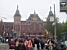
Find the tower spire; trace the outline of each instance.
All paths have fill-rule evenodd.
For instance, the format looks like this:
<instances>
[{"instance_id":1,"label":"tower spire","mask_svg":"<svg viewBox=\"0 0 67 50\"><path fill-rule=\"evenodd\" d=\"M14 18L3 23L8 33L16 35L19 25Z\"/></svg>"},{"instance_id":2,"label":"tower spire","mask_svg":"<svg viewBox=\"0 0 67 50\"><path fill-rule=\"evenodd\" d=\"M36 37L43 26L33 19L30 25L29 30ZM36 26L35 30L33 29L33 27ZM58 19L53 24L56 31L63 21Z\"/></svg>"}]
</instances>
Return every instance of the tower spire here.
<instances>
[{"instance_id":1,"label":"tower spire","mask_svg":"<svg viewBox=\"0 0 67 50\"><path fill-rule=\"evenodd\" d=\"M35 10L34 9L34 14L36 14Z\"/></svg>"},{"instance_id":2,"label":"tower spire","mask_svg":"<svg viewBox=\"0 0 67 50\"><path fill-rule=\"evenodd\" d=\"M54 17L55 15L55 3L54 5Z\"/></svg>"},{"instance_id":3,"label":"tower spire","mask_svg":"<svg viewBox=\"0 0 67 50\"><path fill-rule=\"evenodd\" d=\"M51 10L51 5L50 7L50 12Z\"/></svg>"},{"instance_id":4,"label":"tower spire","mask_svg":"<svg viewBox=\"0 0 67 50\"><path fill-rule=\"evenodd\" d=\"M52 13L51 6L50 7L49 15L47 16L53 16L55 14Z\"/></svg>"},{"instance_id":5,"label":"tower spire","mask_svg":"<svg viewBox=\"0 0 67 50\"><path fill-rule=\"evenodd\" d=\"M19 12L18 5L17 3L17 8L16 12L14 16L21 16Z\"/></svg>"},{"instance_id":6,"label":"tower spire","mask_svg":"<svg viewBox=\"0 0 67 50\"><path fill-rule=\"evenodd\" d=\"M18 3L17 5L17 11L18 9Z\"/></svg>"}]
</instances>

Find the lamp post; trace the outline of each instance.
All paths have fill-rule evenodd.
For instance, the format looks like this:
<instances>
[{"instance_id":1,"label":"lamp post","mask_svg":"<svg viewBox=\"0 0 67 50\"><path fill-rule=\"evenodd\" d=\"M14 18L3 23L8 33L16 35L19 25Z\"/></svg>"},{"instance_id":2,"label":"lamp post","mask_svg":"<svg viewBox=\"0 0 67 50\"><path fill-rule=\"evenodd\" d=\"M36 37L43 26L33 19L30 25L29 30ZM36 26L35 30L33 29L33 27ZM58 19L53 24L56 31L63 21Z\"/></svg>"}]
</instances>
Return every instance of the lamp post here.
<instances>
[{"instance_id":1,"label":"lamp post","mask_svg":"<svg viewBox=\"0 0 67 50\"><path fill-rule=\"evenodd\" d=\"M55 3L54 6L54 24L55 28L54 26L54 34L55 32L54 36L56 42L57 41L56 30L56 23L57 19L56 21L55 9Z\"/></svg>"}]
</instances>

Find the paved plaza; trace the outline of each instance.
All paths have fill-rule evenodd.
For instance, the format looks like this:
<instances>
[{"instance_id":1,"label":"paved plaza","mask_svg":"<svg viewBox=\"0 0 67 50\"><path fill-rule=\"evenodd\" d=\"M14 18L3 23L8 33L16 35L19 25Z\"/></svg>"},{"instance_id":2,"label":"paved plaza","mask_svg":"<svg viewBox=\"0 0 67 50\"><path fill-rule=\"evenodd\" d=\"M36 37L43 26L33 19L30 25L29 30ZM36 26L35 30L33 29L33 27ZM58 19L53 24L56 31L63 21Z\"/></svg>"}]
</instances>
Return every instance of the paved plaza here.
<instances>
[{"instance_id":1,"label":"paved plaza","mask_svg":"<svg viewBox=\"0 0 67 50\"><path fill-rule=\"evenodd\" d=\"M13 49L9 49L9 45L7 44L0 43L0 50L15 50ZM36 48L36 45L34 49L34 50L38 50Z\"/></svg>"}]
</instances>

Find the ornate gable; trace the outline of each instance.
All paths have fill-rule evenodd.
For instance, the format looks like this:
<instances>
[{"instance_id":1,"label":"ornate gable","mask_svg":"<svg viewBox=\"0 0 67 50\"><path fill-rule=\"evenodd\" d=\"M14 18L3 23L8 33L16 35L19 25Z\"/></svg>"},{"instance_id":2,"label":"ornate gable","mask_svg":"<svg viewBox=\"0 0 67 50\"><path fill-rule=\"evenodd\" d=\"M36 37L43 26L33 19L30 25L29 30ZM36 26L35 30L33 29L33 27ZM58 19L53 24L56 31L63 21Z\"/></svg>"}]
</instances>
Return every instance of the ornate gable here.
<instances>
[{"instance_id":1,"label":"ornate gable","mask_svg":"<svg viewBox=\"0 0 67 50\"><path fill-rule=\"evenodd\" d=\"M43 21L39 18L38 14L35 13L35 10L34 13L35 14L30 14L29 19L28 17L27 21Z\"/></svg>"}]
</instances>

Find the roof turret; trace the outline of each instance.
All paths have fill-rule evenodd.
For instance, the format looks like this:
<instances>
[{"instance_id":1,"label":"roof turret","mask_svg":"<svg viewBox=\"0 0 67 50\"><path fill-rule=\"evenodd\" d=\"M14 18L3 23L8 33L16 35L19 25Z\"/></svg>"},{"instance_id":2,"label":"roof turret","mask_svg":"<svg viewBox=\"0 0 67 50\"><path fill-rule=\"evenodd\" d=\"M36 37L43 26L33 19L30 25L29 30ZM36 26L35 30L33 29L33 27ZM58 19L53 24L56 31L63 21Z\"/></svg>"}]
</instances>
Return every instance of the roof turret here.
<instances>
[{"instance_id":1,"label":"roof turret","mask_svg":"<svg viewBox=\"0 0 67 50\"><path fill-rule=\"evenodd\" d=\"M15 15L13 16L21 16L19 12L18 6L17 4L17 9Z\"/></svg>"}]
</instances>

